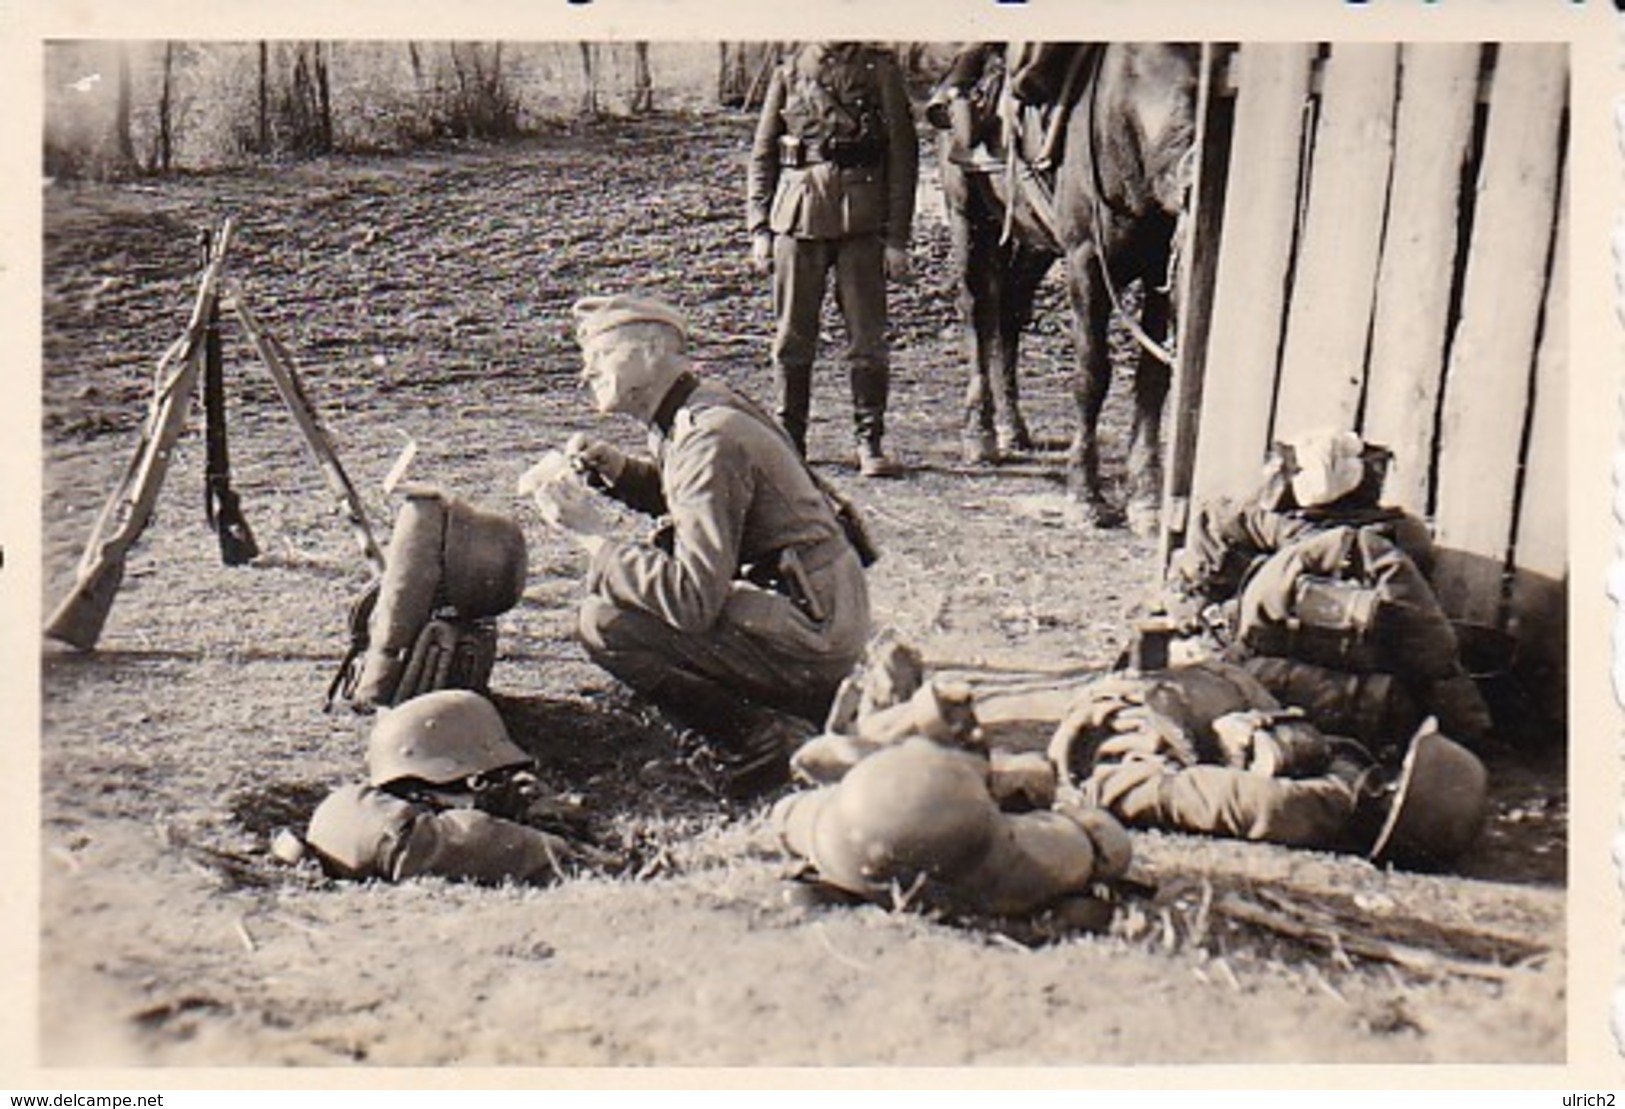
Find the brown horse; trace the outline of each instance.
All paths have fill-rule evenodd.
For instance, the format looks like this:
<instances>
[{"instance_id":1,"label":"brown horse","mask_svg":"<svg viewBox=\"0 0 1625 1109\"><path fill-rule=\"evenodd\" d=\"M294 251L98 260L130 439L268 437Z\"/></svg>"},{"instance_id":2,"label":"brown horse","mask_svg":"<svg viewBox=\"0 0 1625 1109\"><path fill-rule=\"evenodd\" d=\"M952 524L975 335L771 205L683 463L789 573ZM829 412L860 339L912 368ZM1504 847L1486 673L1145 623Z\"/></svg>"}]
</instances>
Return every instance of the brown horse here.
<instances>
[{"instance_id":1,"label":"brown horse","mask_svg":"<svg viewBox=\"0 0 1625 1109\"><path fill-rule=\"evenodd\" d=\"M1062 127L1049 125L1029 108L1018 131L1010 125L1019 115L999 109L997 62L973 99L981 148L970 155L945 131L942 143L942 175L960 284L958 303L972 372L966 398L964 444L967 461L984 462L1033 446L1018 405L1017 358L1021 331L1031 319L1036 289L1056 259L1064 257L1078 367L1074 388L1078 424L1067 455L1067 487L1099 523L1114 519L1101 492L1096 428L1111 378L1106 329L1124 289L1141 279L1141 336L1165 335L1170 323L1169 272L1174 236L1188 186L1195 131L1198 47L1172 44L1071 44L1061 56L1066 80L1059 97L1072 108ZM1141 533L1154 529L1161 490L1161 414L1171 375L1167 363L1147 350L1135 374L1135 416L1129 452L1129 522ZM1039 179L1037 189L1017 183L1023 177ZM1054 174L1031 168L1047 159Z\"/></svg>"}]
</instances>

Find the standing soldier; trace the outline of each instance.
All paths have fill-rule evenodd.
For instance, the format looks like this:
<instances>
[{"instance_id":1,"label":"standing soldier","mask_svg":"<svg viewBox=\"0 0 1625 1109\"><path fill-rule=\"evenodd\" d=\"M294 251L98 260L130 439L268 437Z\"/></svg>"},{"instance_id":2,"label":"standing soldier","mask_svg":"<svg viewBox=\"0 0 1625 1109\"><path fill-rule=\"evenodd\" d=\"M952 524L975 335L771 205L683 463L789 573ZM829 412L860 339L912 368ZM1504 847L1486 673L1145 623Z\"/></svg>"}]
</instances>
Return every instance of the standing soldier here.
<instances>
[{"instance_id":1,"label":"standing soldier","mask_svg":"<svg viewBox=\"0 0 1625 1109\"><path fill-rule=\"evenodd\" d=\"M847 330L847 351L860 472L867 477L896 476L899 467L881 449L889 385L885 279L905 277L918 171L918 146L909 100L898 65L886 52L864 43L809 43L773 72L755 135L748 179L748 221L753 265L762 273L772 269L775 324L773 351L781 421L803 456L806 450L811 376L828 273L834 269L837 301Z\"/></svg>"}]
</instances>

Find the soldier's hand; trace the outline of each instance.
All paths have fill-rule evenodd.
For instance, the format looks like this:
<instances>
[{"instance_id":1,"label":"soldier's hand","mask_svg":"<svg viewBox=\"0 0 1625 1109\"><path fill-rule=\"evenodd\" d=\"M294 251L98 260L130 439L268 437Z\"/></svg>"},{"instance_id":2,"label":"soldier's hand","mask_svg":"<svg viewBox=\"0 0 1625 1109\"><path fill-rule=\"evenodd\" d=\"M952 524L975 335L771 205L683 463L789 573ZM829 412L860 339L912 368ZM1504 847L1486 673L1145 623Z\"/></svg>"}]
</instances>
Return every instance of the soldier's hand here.
<instances>
[{"instance_id":1,"label":"soldier's hand","mask_svg":"<svg viewBox=\"0 0 1625 1109\"><path fill-rule=\"evenodd\" d=\"M904 248L891 245L887 245L884 250L884 261L887 277L894 280L901 280L909 276L911 269L911 261L908 251Z\"/></svg>"},{"instance_id":2,"label":"soldier's hand","mask_svg":"<svg viewBox=\"0 0 1625 1109\"><path fill-rule=\"evenodd\" d=\"M753 235L750 254L750 263L753 269L761 273L767 273L772 269L773 241L772 236L766 233Z\"/></svg>"},{"instance_id":3,"label":"soldier's hand","mask_svg":"<svg viewBox=\"0 0 1625 1109\"><path fill-rule=\"evenodd\" d=\"M626 455L611 444L598 440L588 439L583 433L577 432L568 439L564 449L565 455L573 469L606 488L615 485L624 470Z\"/></svg>"},{"instance_id":4,"label":"soldier's hand","mask_svg":"<svg viewBox=\"0 0 1625 1109\"><path fill-rule=\"evenodd\" d=\"M519 494L532 497L538 511L549 524L579 536L607 536L610 530L608 520L594 502L596 498L586 488L580 476L563 453L555 450L549 452L523 475L519 482Z\"/></svg>"}]
</instances>

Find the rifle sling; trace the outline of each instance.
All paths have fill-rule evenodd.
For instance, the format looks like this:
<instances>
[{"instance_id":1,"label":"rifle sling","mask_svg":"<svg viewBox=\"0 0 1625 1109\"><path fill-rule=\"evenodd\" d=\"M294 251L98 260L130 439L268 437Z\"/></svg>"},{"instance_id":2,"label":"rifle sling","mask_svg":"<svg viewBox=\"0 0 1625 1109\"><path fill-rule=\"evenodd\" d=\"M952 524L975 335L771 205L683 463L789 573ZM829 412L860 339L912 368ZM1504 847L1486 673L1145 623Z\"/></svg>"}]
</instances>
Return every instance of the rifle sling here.
<instances>
[{"instance_id":1,"label":"rifle sling","mask_svg":"<svg viewBox=\"0 0 1625 1109\"><path fill-rule=\"evenodd\" d=\"M220 320L219 298L215 295L209 306L204 338L203 367L206 460L204 500L207 521L219 538L222 560L227 565L242 565L260 553L241 509L239 497L231 487Z\"/></svg>"}]
</instances>

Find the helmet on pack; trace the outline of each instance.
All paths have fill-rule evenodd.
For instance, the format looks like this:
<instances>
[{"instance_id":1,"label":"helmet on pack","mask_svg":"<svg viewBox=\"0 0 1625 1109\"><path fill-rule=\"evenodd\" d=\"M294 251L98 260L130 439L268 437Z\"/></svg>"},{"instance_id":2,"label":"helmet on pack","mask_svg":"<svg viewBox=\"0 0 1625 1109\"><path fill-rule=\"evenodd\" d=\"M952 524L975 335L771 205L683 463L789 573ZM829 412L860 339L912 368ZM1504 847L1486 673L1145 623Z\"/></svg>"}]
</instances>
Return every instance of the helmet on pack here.
<instances>
[{"instance_id":1,"label":"helmet on pack","mask_svg":"<svg viewBox=\"0 0 1625 1109\"><path fill-rule=\"evenodd\" d=\"M809 811L793 814L807 835L808 856L827 883L860 894L884 893L895 879L906 884L922 873L938 877L958 875L981 861L991 845L998 811L986 786L986 763L978 757L922 738L912 738L869 755L849 770L838 786L809 796Z\"/></svg>"},{"instance_id":2,"label":"helmet on pack","mask_svg":"<svg viewBox=\"0 0 1625 1109\"><path fill-rule=\"evenodd\" d=\"M1450 864L1470 847L1482 828L1487 812L1487 770L1473 752L1444 736L1431 716L1418 730L1404 758L1394 799L1369 855L1372 861L1419 869L1436 869Z\"/></svg>"},{"instance_id":3,"label":"helmet on pack","mask_svg":"<svg viewBox=\"0 0 1625 1109\"><path fill-rule=\"evenodd\" d=\"M475 775L530 763L530 756L511 741L499 713L487 699L472 691L447 689L424 693L382 713L368 741L367 764L370 784L380 787L406 779L415 779L434 785L445 785Z\"/></svg>"},{"instance_id":4,"label":"helmet on pack","mask_svg":"<svg viewBox=\"0 0 1625 1109\"><path fill-rule=\"evenodd\" d=\"M512 608L522 596L527 570L527 551L522 529L514 519L449 495L445 500L443 591L446 603L466 619L498 615Z\"/></svg>"}]
</instances>

